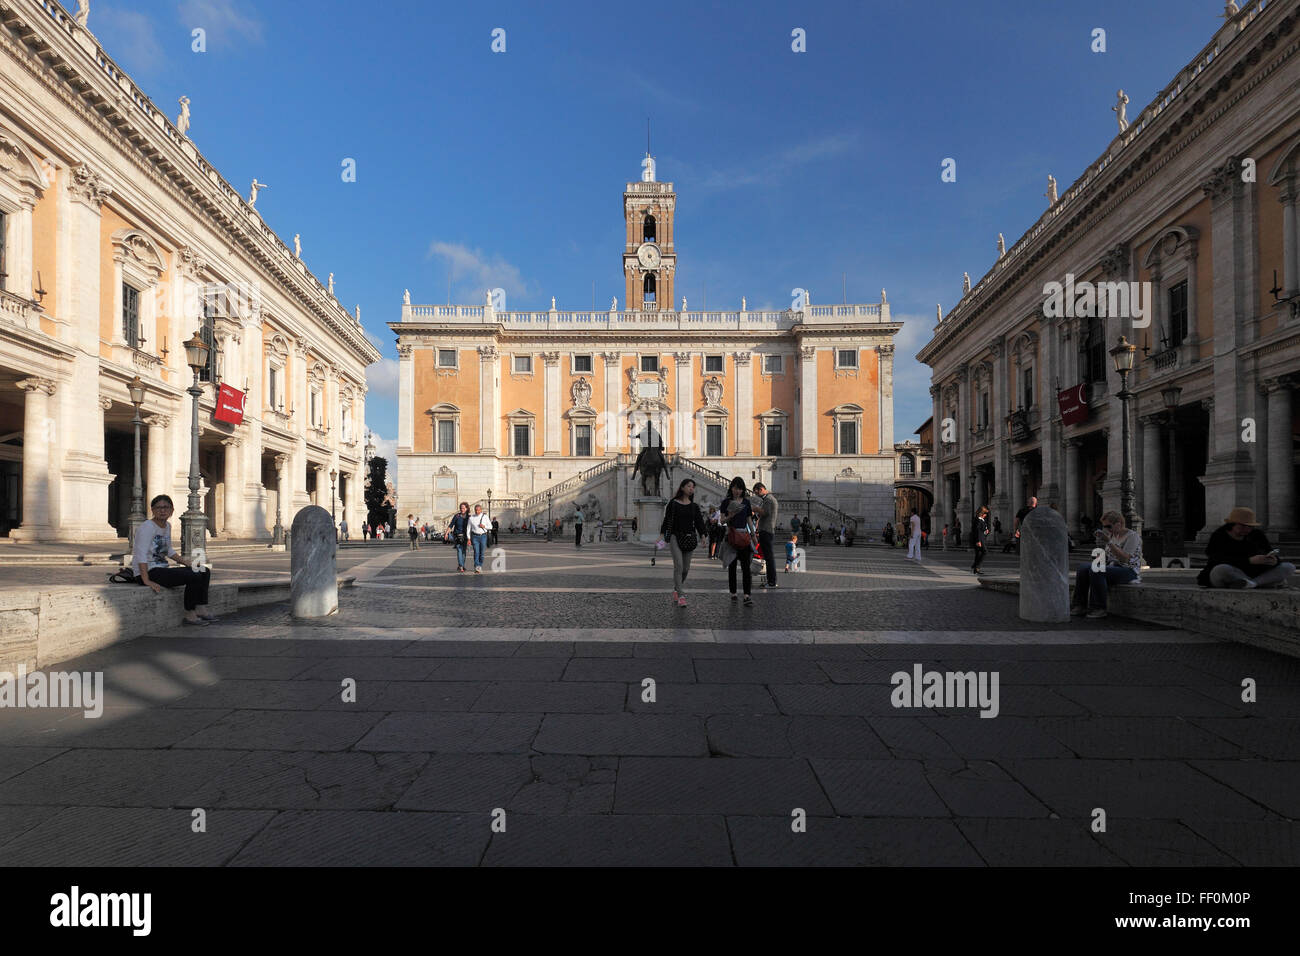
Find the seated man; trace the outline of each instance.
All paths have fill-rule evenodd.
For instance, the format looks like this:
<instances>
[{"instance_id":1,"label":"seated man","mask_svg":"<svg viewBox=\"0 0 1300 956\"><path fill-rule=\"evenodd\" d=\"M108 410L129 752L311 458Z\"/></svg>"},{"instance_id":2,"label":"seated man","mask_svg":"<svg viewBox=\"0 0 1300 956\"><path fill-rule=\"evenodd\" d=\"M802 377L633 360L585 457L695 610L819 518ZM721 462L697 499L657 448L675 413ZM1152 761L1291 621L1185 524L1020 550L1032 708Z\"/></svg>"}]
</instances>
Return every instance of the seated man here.
<instances>
[{"instance_id":1,"label":"seated man","mask_svg":"<svg viewBox=\"0 0 1300 956\"><path fill-rule=\"evenodd\" d=\"M1103 514L1101 521L1102 528L1095 532L1097 547L1105 551L1105 568L1103 572L1095 572L1091 561L1077 568L1077 581L1071 613L1074 617L1085 615L1089 618L1103 618L1107 616L1108 587L1114 585L1140 582L1140 570L1142 565L1141 538L1137 532L1127 529L1123 517L1114 511Z\"/></svg>"},{"instance_id":2,"label":"seated man","mask_svg":"<svg viewBox=\"0 0 1300 956\"><path fill-rule=\"evenodd\" d=\"M1231 588L1284 587L1288 578L1295 573L1295 565L1281 561L1280 554L1270 546L1251 509L1240 507L1232 509L1224 524L1211 535L1206 547L1207 565L1198 576L1198 584L1204 587Z\"/></svg>"}]
</instances>

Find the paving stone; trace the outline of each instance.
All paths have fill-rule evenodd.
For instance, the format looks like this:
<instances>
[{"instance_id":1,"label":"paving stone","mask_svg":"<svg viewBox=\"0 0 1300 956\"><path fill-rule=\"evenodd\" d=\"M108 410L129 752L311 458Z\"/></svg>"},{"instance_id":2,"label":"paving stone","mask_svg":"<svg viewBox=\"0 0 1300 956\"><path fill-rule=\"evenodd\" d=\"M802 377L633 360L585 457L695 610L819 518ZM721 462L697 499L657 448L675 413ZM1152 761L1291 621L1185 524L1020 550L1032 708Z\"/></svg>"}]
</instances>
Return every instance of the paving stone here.
<instances>
[{"instance_id":1,"label":"paving stone","mask_svg":"<svg viewBox=\"0 0 1300 956\"><path fill-rule=\"evenodd\" d=\"M222 656L206 659L196 667L184 672L187 678L191 678L191 673L196 670L213 681L249 679L266 680L288 680L299 678L329 677L333 674L311 674L312 670L324 663L315 658L304 656L285 657L253 656L244 657L234 656Z\"/></svg>"},{"instance_id":2,"label":"paving stone","mask_svg":"<svg viewBox=\"0 0 1300 956\"><path fill-rule=\"evenodd\" d=\"M1143 867L1220 867L1237 865L1233 859L1181 822L1160 820L1131 820L1123 819L1108 827L1107 832L1094 834L1095 839L1116 856L1132 866Z\"/></svg>"},{"instance_id":3,"label":"paving stone","mask_svg":"<svg viewBox=\"0 0 1300 956\"><path fill-rule=\"evenodd\" d=\"M507 833L493 834L484 865L555 866L731 866L732 860L726 825L721 816L627 814L547 816L513 814L508 817Z\"/></svg>"},{"instance_id":4,"label":"paving stone","mask_svg":"<svg viewBox=\"0 0 1300 956\"><path fill-rule=\"evenodd\" d=\"M696 659L729 659L738 660L751 658L755 645L704 643L695 642L679 643L646 642L634 644L632 656L638 658L667 658L676 657Z\"/></svg>"},{"instance_id":5,"label":"paving stone","mask_svg":"<svg viewBox=\"0 0 1300 956\"><path fill-rule=\"evenodd\" d=\"M696 670L690 658L681 657L646 658L572 658L562 674L565 681L611 681L634 684L639 687L644 678L653 678L658 683L688 683L696 681ZM747 663L743 661L726 662L733 664Z\"/></svg>"},{"instance_id":6,"label":"paving stone","mask_svg":"<svg viewBox=\"0 0 1300 956\"><path fill-rule=\"evenodd\" d=\"M1190 723L1236 744L1252 754L1272 760L1300 760L1300 717L1287 718L1275 717L1252 718L1248 717L1226 718L1190 717Z\"/></svg>"},{"instance_id":7,"label":"paving stone","mask_svg":"<svg viewBox=\"0 0 1300 956\"><path fill-rule=\"evenodd\" d=\"M240 851L231 864L238 866L475 866L481 860L491 834L489 814L448 814L442 813L344 810L340 811L282 811Z\"/></svg>"},{"instance_id":8,"label":"paving stone","mask_svg":"<svg viewBox=\"0 0 1300 956\"><path fill-rule=\"evenodd\" d=\"M673 757L625 757L620 760L615 808L615 813L730 814L775 814L787 817L794 808L802 808L811 816L827 816L833 812L806 760L784 759L679 758Z\"/></svg>"},{"instance_id":9,"label":"paving stone","mask_svg":"<svg viewBox=\"0 0 1300 956\"><path fill-rule=\"evenodd\" d=\"M9 858L4 850L5 846L28 831L36 827L46 820L60 813L65 808L54 806L0 806L0 858L9 864Z\"/></svg>"},{"instance_id":10,"label":"paving stone","mask_svg":"<svg viewBox=\"0 0 1300 956\"><path fill-rule=\"evenodd\" d=\"M513 796L510 807L519 813L552 816L575 814L607 814L613 811L617 761L615 757L593 757L570 755L543 755L531 757L532 779Z\"/></svg>"},{"instance_id":11,"label":"paving stone","mask_svg":"<svg viewBox=\"0 0 1300 956\"><path fill-rule=\"evenodd\" d=\"M567 646L572 646L572 656L586 658L609 657L634 657L634 650L638 645L629 642L617 643L575 640L569 644L569 642L533 642L520 649L522 653L527 647L546 648L561 648Z\"/></svg>"},{"instance_id":12,"label":"paving stone","mask_svg":"<svg viewBox=\"0 0 1300 956\"><path fill-rule=\"evenodd\" d=\"M230 709L178 709L133 707L129 708L106 708L102 716L93 720L64 722L59 740L71 748L113 748L146 749L170 747L232 713Z\"/></svg>"},{"instance_id":13,"label":"paving stone","mask_svg":"<svg viewBox=\"0 0 1300 956\"><path fill-rule=\"evenodd\" d=\"M811 758L810 762L839 816L948 817L950 812L926 780L923 766L918 762L893 759L869 759Z\"/></svg>"},{"instance_id":14,"label":"paving stone","mask_svg":"<svg viewBox=\"0 0 1300 956\"><path fill-rule=\"evenodd\" d=\"M286 642L251 638L198 636L192 633L197 629L189 628L190 636L175 638L146 636L138 639L139 651L147 655L169 652L185 653L210 658L222 657L275 656L286 652Z\"/></svg>"},{"instance_id":15,"label":"paving stone","mask_svg":"<svg viewBox=\"0 0 1300 956\"><path fill-rule=\"evenodd\" d=\"M1198 727L1184 719L1173 717L1044 717L1034 721L1044 733L1059 741L1077 756L1088 758L1130 758L1183 759L1195 757L1246 757L1251 755L1239 746ZM1054 756L1044 753L1021 756Z\"/></svg>"},{"instance_id":16,"label":"paving stone","mask_svg":"<svg viewBox=\"0 0 1300 956\"><path fill-rule=\"evenodd\" d=\"M353 748L362 751L396 751L438 753L514 753L527 752L542 720L541 714L471 714L406 713L385 715Z\"/></svg>"},{"instance_id":17,"label":"paving stone","mask_svg":"<svg viewBox=\"0 0 1300 956\"><path fill-rule=\"evenodd\" d=\"M761 685L747 684L684 684L658 683L656 687L656 699L652 704L642 700L642 688L634 685L627 689L627 710L636 713L722 714L753 714L775 713L777 708L768 689Z\"/></svg>"},{"instance_id":18,"label":"paving stone","mask_svg":"<svg viewBox=\"0 0 1300 956\"><path fill-rule=\"evenodd\" d=\"M311 710L339 693L339 683L331 681L309 680L225 680L217 684L197 689L192 693L171 702L168 706L177 709L197 708L204 709Z\"/></svg>"},{"instance_id":19,"label":"paving stone","mask_svg":"<svg viewBox=\"0 0 1300 956\"><path fill-rule=\"evenodd\" d=\"M458 641L428 640L411 642L400 651L398 657L427 657L436 658L469 657L473 658L492 657L509 658L521 648L522 642L514 641Z\"/></svg>"},{"instance_id":20,"label":"paving stone","mask_svg":"<svg viewBox=\"0 0 1300 956\"><path fill-rule=\"evenodd\" d=\"M911 675L911 668L896 661L864 660L855 661L827 661L819 662L819 669L831 682L839 684L865 684L892 685L893 674L902 671ZM934 668L933 662L922 662L927 670Z\"/></svg>"},{"instance_id":21,"label":"paving stone","mask_svg":"<svg viewBox=\"0 0 1300 956\"><path fill-rule=\"evenodd\" d=\"M1280 816L1295 820L1300 818L1300 761L1256 760L1190 760L1190 765L1214 778L1238 793L1264 806Z\"/></svg>"},{"instance_id":22,"label":"paving stone","mask_svg":"<svg viewBox=\"0 0 1300 956\"><path fill-rule=\"evenodd\" d=\"M436 754L430 757L417 778L400 798L396 808L405 810L458 811L487 814L497 807L512 809L512 800L519 791L534 778L529 758L525 755Z\"/></svg>"},{"instance_id":23,"label":"paving stone","mask_svg":"<svg viewBox=\"0 0 1300 956\"><path fill-rule=\"evenodd\" d=\"M844 715L895 715L901 712L890 704L890 688L873 685L797 685L779 684L771 686L770 690L781 713L796 715L802 714L839 716Z\"/></svg>"},{"instance_id":24,"label":"paving stone","mask_svg":"<svg viewBox=\"0 0 1300 956\"><path fill-rule=\"evenodd\" d=\"M983 862L954 824L945 820L809 818L806 833L793 832L789 815L766 817L728 817L727 823L737 864L743 866L982 866Z\"/></svg>"},{"instance_id":25,"label":"paving stone","mask_svg":"<svg viewBox=\"0 0 1300 956\"><path fill-rule=\"evenodd\" d=\"M69 750L0 783L0 804L107 806L202 806L200 798L209 782L225 773L243 755L234 751L204 751L103 749L99 750Z\"/></svg>"},{"instance_id":26,"label":"paving stone","mask_svg":"<svg viewBox=\"0 0 1300 956\"><path fill-rule=\"evenodd\" d=\"M206 810L206 832L194 833L192 807L167 808L66 807L5 845L3 851L7 866L115 867L128 866L219 866L229 861L246 841L268 824L274 815L272 811L238 810Z\"/></svg>"},{"instance_id":27,"label":"paving stone","mask_svg":"<svg viewBox=\"0 0 1300 956\"><path fill-rule=\"evenodd\" d=\"M575 655L575 641L530 641L520 645L513 657L522 659L542 657L555 657L567 659ZM583 642L587 646L601 646L592 642ZM591 654L590 656L607 656L605 655ZM626 656L631 656L629 650Z\"/></svg>"},{"instance_id":28,"label":"paving stone","mask_svg":"<svg viewBox=\"0 0 1300 956\"><path fill-rule=\"evenodd\" d=\"M1101 716L1233 716L1234 709L1190 688L1163 686L1130 686L1118 687L1096 686L1061 686L1055 690L1061 695L1080 704L1090 713Z\"/></svg>"},{"instance_id":29,"label":"paving stone","mask_svg":"<svg viewBox=\"0 0 1300 956\"><path fill-rule=\"evenodd\" d=\"M471 708L475 712L610 713L623 711L627 685L620 683L600 682L557 681L553 683L533 682L508 682L489 685Z\"/></svg>"},{"instance_id":30,"label":"paving stone","mask_svg":"<svg viewBox=\"0 0 1300 956\"><path fill-rule=\"evenodd\" d=\"M755 660L780 660L785 659L817 662L824 661L861 661L867 652L862 644L755 644L748 649Z\"/></svg>"},{"instance_id":31,"label":"paving stone","mask_svg":"<svg viewBox=\"0 0 1300 956\"><path fill-rule=\"evenodd\" d=\"M751 757L827 756L831 757L886 758L891 754L862 717L795 716L778 715L764 716L715 715L707 719L709 748L713 753L724 756Z\"/></svg>"},{"instance_id":32,"label":"paving stone","mask_svg":"<svg viewBox=\"0 0 1300 956\"><path fill-rule=\"evenodd\" d=\"M947 741L956 752L966 759L989 760L1010 757L1069 757L1075 755L1067 746L1041 728L1037 722L1029 718L1010 716L985 718L974 715L919 718L926 726Z\"/></svg>"},{"instance_id":33,"label":"paving stone","mask_svg":"<svg viewBox=\"0 0 1300 956\"><path fill-rule=\"evenodd\" d=\"M868 717L867 723L895 757L907 760L925 760L929 762L944 761L964 766L965 760L948 742L919 717Z\"/></svg>"},{"instance_id":34,"label":"paving stone","mask_svg":"<svg viewBox=\"0 0 1300 956\"><path fill-rule=\"evenodd\" d=\"M1300 686L1278 683L1273 674L1262 679L1256 678L1256 700L1249 702L1242 700L1243 689L1240 682L1214 685L1199 685L1192 688L1198 693L1226 707L1236 716L1243 716L1267 718L1285 718L1300 715Z\"/></svg>"},{"instance_id":35,"label":"paving stone","mask_svg":"<svg viewBox=\"0 0 1300 956\"><path fill-rule=\"evenodd\" d=\"M985 862L992 867L1021 866L1037 867L1120 866L1125 863L1094 838L1087 819L960 819L956 825Z\"/></svg>"},{"instance_id":36,"label":"paving stone","mask_svg":"<svg viewBox=\"0 0 1300 956\"><path fill-rule=\"evenodd\" d=\"M765 684L824 683L825 677L820 667L813 661L783 660L696 660L695 671L699 681L703 683L742 683Z\"/></svg>"},{"instance_id":37,"label":"paving stone","mask_svg":"<svg viewBox=\"0 0 1300 956\"><path fill-rule=\"evenodd\" d=\"M246 755L234 765L203 794L201 805L253 809L389 809L417 777L427 758L424 754L255 751Z\"/></svg>"},{"instance_id":38,"label":"paving stone","mask_svg":"<svg viewBox=\"0 0 1300 956\"><path fill-rule=\"evenodd\" d=\"M1026 759L1002 762L1003 768L1060 817L1090 818L1094 808L1103 808L1109 818L1175 819L1265 819L1269 812L1219 783L1180 762L1155 760L1099 760Z\"/></svg>"},{"instance_id":39,"label":"paving stone","mask_svg":"<svg viewBox=\"0 0 1300 956\"><path fill-rule=\"evenodd\" d=\"M533 748L541 753L644 756L708 756L709 750L705 735L702 718L693 715L620 713L582 715L550 714L542 717L541 728L533 742Z\"/></svg>"},{"instance_id":40,"label":"paving stone","mask_svg":"<svg viewBox=\"0 0 1300 956\"><path fill-rule=\"evenodd\" d=\"M470 709L490 685L483 682L422 681L392 681L369 687L358 685L356 705L344 704L338 694L330 699L330 709L347 710L351 707L371 711L408 712L415 711L462 712Z\"/></svg>"},{"instance_id":41,"label":"paving stone","mask_svg":"<svg viewBox=\"0 0 1300 956\"><path fill-rule=\"evenodd\" d=\"M175 748L194 748L284 750L292 751L309 750L323 751L347 749L361 739L384 715L375 712L279 711L242 710L234 712L177 743Z\"/></svg>"},{"instance_id":42,"label":"paving stone","mask_svg":"<svg viewBox=\"0 0 1300 956\"><path fill-rule=\"evenodd\" d=\"M445 681L532 681L537 682L558 680L564 672L567 663L564 659L547 657L527 658L454 658L444 661L426 679L436 682Z\"/></svg>"},{"instance_id":43,"label":"paving stone","mask_svg":"<svg viewBox=\"0 0 1300 956\"><path fill-rule=\"evenodd\" d=\"M1300 821L1253 821L1197 820L1186 823L1189 828L1242 865L1254 867L1300 867Z\"/></svg>"},{"instance_id":44,"label":"paving stone","mask_svg":"<svg viewBox=\"0 0 1300 956\"><path fill-rule=\"evenodd\" d=\"M15 776L64 752L66 748L58 746L50 747L26 747L4 746L0 748L0 782Z\"/></svg>"},{"instance_id":45,"label":"paving stone","mask_svg":"<svg viewBox=\"0 0 1300 956\"><path fill-rule=\"evenodd\" d=\"M959 768L943 762L925 766L925 777L955 817L1047 817L1050 811L993 762L974 760Z\"/></svg>"},{"instance_id":46,"label":"paving stone","mask_svg":"<svg viewBox=\"0 0 1300 956\"><path fill-rule=\"evenodd\" d=\"M82 711L45 708L25 708L0 711L4 717L0 722L0 747L44 747L59 746L61 738L69 733L77 733L86 721ZM60 727L65 722L69 722L71 727Z\"/></svg>"},{"instance_id":47,"label":"paving stone","mask_svg":"<svg viewBox=\"0 0 1300 956\"><path fill-rule=\"evenodd\" d=\"M334 657L314 663L305 671L297 676L301 679L315 679L333 681L336 687L343 678L351 678L358 681L422 681L443 665L444 661L405 657Z\"/></svg>"}]
</instances>

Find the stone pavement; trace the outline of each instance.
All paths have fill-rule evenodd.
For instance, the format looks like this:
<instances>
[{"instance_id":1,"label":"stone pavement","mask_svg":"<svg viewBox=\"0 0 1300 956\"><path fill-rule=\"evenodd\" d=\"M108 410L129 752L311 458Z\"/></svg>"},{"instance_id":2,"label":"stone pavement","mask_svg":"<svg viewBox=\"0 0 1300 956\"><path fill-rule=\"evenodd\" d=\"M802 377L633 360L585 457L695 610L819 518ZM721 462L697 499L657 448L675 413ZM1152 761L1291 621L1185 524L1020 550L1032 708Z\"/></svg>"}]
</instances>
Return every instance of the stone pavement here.
<instances>
[{"instance_id":1,"label":"stone pavement","mask_svg":"<svg viewBox=\"0 0 1300 956\"><path fill-rule=\"evenodd\" d=\"M496 573L457 573L452 550L436 543L413 555L390 545L345 555L358 583L331 619L295 623L283 604L251 609L204 630L178 629L98 652L55 669L104 672L106 707L98 720L68 710L0 709L0 859L11 865L497 864L1280 865L1300 863L1300 661L1130 621L1104 618L1042 628L1017 620L1014 598L981 590L959 562L930 561L919 568L883 548L811 548L809 574L781 576L781 587L747 608L729 602L721 566L698 558L687 609L670 606L671 563L634 546L518 542L505 537ZM894 707L892 675L923 670L998 674L997 717L981 718L977 707ZM284 556L231 555L228 570L275 572ZM1259 702L1243 703L1241 683L1255 680ZM194 809L206 811L206 833L193 833ZM1105 812L1105 832L1092 829L1098 808Z\"/></svg>"}]
</instances>

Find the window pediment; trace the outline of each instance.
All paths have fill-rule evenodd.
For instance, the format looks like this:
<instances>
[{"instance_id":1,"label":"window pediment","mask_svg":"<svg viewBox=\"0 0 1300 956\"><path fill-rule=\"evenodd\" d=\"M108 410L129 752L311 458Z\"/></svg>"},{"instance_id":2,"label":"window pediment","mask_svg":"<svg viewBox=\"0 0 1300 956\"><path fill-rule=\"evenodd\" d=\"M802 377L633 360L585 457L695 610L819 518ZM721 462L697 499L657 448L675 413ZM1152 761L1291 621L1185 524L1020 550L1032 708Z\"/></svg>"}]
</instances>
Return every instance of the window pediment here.
<instances>
[{"instance_id":1,"label":"window pediment","mask_svg":"<svg viewBox=\"0 0 1300 956\"><path fill-rule=\"evenodd\" d=\"M165 261L156 243L140 231L133 229L119 229L112 234L111 241L114 248L114 259L125 266L130 265L140 272L148 281L156 281L165 268Z\"/></svg>"}]
</instances>

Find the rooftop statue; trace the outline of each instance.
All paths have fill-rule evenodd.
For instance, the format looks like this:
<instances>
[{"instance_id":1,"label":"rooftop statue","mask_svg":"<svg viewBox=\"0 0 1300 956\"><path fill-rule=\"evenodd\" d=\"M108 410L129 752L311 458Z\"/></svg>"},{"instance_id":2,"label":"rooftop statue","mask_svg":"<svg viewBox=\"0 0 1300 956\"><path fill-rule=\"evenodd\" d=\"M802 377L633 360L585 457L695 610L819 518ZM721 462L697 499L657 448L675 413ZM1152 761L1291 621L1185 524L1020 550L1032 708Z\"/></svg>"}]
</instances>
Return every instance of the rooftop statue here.
<instances>
[{"instance_id":1,"label":"rooftop statue","mask_svg":"<svg viewBox=\"0 0 1300 956\"><path fill-rule=\"evenodd\" d=\"M181 107L181 111L178 117L176 125L178 131L182 136L186 135L190 125L190 99L186 96L181 96L178 101Z\"/></svg>"},{"instance_id":2,"label":"rooftop statue","mask_svg":"<svg viewBox=\"0 0 1300 956\"><path fill-rule=\"evenodd\" d=\"M1112 111L1116 112L1119 129L1121 133L1127 130L1129 126L1126 113L1126 107L1129 102L1129 98L1121 88L1117 93L1117 101L1116 105L1112 107Z\"/></svg>"}]
</instances>

